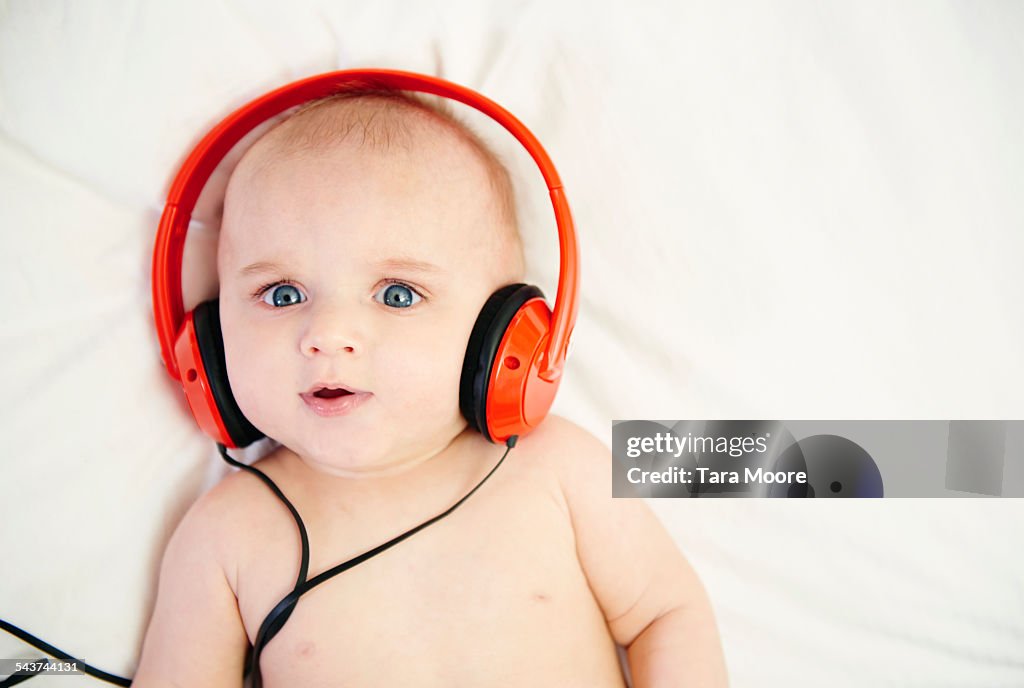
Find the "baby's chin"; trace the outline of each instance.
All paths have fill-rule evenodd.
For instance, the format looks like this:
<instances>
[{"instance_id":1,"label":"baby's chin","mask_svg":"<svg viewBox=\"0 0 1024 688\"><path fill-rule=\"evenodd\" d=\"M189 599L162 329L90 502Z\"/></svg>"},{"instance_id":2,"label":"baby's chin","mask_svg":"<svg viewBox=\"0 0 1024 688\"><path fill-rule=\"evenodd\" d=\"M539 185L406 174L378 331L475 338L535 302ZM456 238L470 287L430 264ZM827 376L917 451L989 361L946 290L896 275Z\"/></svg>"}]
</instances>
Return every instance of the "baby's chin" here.
<instances>
[{"instance_id":1,"label":"baby's chin","mask_svg":"<svg viewBox=\"0 0 1024 688\"><path fill-rule=\"evenodd\" d=\"M463 427L452 429L451 437L446 433L433 437L398 445L388 442L382 442L380 438L389 436L388 432L372 433L365 437L359 437L354 433L338 438L332 442L324 442L324 437L312 442L282 443L311 470L326 476L350 479L369 479L390 477L403 474L442 454L462 431Z\"/></svg>"}]
</instances>

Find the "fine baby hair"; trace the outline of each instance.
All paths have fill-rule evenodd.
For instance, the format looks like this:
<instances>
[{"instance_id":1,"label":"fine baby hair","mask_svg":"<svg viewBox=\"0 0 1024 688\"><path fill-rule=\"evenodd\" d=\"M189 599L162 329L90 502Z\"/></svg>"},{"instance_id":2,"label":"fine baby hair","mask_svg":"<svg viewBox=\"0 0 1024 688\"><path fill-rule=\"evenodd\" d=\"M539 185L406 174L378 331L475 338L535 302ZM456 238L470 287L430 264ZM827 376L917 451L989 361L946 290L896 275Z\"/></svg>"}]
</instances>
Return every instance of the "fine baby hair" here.
<instances>
[{"instance_id":1,"label":"fine baby hair","mask_svg":"<svg viewBox=\"0 0 1024 688\"><path fill-rule=\"evenodd\" d=\"M285 127L284 121L276 123L271 130L280 137L276 145L290 153L303 154L317 152L322 148L343 140L354 131L362 137L361 145L375 149L406 148L412 146L413 132L407 118L379 116L385 108L396 108L428 118L453 131L460 140L468 144L484 164L490 184L498 203L498 209L502 222L511 227L517 227L515 202L511 179L507 169L483 140L453 113L448 100L428 97L421 93L361 86L352 83L344 90L299 106L285 121L292 123L307 119L316 121L303 126ZM362 111L353 116L317 117L318 112L356 99L363 103Z\"/></svg>"}]
</instances>

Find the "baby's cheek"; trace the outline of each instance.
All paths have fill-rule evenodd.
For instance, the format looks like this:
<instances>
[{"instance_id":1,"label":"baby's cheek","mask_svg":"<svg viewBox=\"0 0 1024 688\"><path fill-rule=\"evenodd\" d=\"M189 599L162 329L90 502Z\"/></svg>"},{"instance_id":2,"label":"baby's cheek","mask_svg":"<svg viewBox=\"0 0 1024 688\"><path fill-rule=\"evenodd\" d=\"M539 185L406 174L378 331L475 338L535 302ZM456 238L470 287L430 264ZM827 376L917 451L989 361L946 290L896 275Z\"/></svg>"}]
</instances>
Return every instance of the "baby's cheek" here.
<instances>
[{"instance_id":1,"label":"baby's cheek","mask_svg":"<svg viewBox=\"0 0 1024 688\"><path fill-rule=\"evenodd\" d=\"M248 336L236 329L229 333L225 332L224 342L227 373L232 392L240 409L248 419L259 427L265 412L262 407L267 405L268 398L272 392L280 392L279 385L287 376L281 374L277 369L280 365L281 357L273 355L273 348L264 338Z\"/></svg>"},{"instance_id":2,"label":"baby's cheek","mask_svg":"<svg viewBox=\"0 0 1024 688\"><path fill-rule=\"evenodd\" d=\"M252 422L257 423L260 415L261 390L266 390L265 377L256 375L254 363L250 358L235 351L235 354L226 356L227 371L232 393L242 413Z\"/></svg>"},{"instance_id":3,"label":"baby's cheek","mask_svg":"<svg viewBox=\"0 0 1024 688\"><path fill-rule=\"evenodd\" d=\"M454 343L438 336L420 341L423 345L414 352L407 351L403 354L396 352L391 359L392 363L402 361L399 365L393 368L393 379L403 395L407 397L419 408L429 411L433 408L440 411L440 407L458 405L458 389L464 351L453 349Z\"/></svg>"}]
</instances>

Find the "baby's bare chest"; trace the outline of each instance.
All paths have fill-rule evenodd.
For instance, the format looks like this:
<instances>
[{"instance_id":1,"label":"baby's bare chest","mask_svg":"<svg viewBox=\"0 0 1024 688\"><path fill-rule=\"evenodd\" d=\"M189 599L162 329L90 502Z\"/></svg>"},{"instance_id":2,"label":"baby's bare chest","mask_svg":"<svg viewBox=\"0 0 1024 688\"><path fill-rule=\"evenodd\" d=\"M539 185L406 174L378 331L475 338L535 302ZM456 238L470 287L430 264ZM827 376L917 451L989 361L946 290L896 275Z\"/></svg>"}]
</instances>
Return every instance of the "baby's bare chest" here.
<instances>
[{"instance_id":1,"label":"baby's bare chest","mask_svg":"<svg viewBox=\"0 0 1024 688\"><path fill-rule=\"evenodd\" d=\"M450 515L377 556L326 581L303 595L285 626L264 649L261 664L264 685L347 686L410 685L423 686L622 685L613 642L576 556L572 523L558 496L532 483L495 481ZM299 544L295 523L287 519L280 528L266 528L254 533L237 575L239 609L251 641L268 612L293 586L298 572ZM372 541L343 520L333 523L308 521L311 549L309 578L406 530L367 526L375 531Z\"/></svg>"}]
</instances>

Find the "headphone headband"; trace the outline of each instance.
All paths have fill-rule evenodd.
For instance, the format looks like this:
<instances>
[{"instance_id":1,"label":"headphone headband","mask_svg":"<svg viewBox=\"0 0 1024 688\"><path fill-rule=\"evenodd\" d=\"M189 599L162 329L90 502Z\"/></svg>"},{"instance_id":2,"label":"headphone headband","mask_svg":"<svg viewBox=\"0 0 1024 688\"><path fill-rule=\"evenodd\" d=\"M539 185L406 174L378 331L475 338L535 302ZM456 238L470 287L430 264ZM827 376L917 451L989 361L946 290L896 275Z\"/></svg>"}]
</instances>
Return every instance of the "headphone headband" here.
<instances>
[{"instance_id":1,"label":"headphone headband","mask_svg":"<svg viewBox=\"0 0 1024 688\"><path fill-rule=\"evenodd\" d=\"M560 271L548 342L539 375L543 380L554 381L560 377L578 308L578 247L572 217L559 175L541 143L518 119L495 102L472 90L435 77L396 70L361 69L336 71L307 78L279 88L239 108L213 128L194 148L178 172L169 192L155 241L152 271L154 318L159 337L164 366L175 380L181 379L173 354L175 338L184 321L181 280L184 241L197 199L212 173L235 144L261 123L294 106L353 88L373 87L426 93L453 99L484 113L507 129L528 151L543 175L551 197L559 235Z\"/></svg>"}]
</instances>

